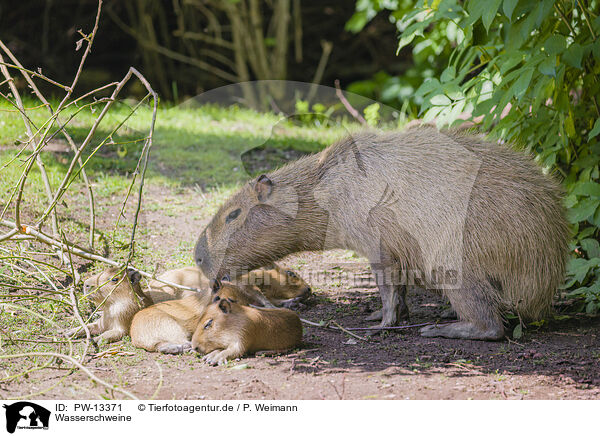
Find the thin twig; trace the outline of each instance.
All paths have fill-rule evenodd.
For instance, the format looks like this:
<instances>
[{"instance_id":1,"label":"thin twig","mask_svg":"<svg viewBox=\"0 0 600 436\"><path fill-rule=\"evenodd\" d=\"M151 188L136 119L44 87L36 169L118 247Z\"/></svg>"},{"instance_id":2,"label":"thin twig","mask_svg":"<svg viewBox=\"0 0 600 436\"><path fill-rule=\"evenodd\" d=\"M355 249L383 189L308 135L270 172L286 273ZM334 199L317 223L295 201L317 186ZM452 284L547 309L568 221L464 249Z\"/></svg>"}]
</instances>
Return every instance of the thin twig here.
<instances>
[{"instance_id":1,"label":"thin twig","mask_svg":"<svg viewBox=\"0 0 600 436\"><path fill-rule=\"evenodd\" d=\"M366 126L367 124L365 119L349 102L344 95L341 89L339 79L336 79L334 83L336 90L336 95L342 103L348 112L357 120L358 120L361 125Z\"/></svg>"}]
</instances>

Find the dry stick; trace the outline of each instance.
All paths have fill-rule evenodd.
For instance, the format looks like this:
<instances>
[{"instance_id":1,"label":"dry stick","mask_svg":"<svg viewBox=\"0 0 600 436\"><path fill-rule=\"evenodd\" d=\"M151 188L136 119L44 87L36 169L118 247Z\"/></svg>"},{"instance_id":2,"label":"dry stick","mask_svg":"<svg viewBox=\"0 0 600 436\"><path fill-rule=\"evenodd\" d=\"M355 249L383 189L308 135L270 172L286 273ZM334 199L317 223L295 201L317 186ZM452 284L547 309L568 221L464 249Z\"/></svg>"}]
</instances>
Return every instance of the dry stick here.
<instances>
[{"instance_id":1,"label":"dry stick","mask_svg":"<svg viewBox=\"0 0 600 436\"><path fill-rule=\"evenodd\" d=\"M74 255L90 260L102 262L112 266L122 268L123 264L99 255L88 251L79 247L72 243L63 243L30 226L22 226L22 231L28 236L40 242L65 250L69 249ZM198 292L197 288L180 285L176 283L156 277L152 274L139 269L130 264L129 265L143 276L179 289L188 290ZM0 224L10 227L14 227L16 223L3 219L0 220ZM16 237L11 238L16 240Z\"/></svg>"},{"instance_id":2,"label":"dry stick","mask_svg":"<svg viewBox=\"0 0 600 436\"><path fill-rule=\"evenodd\" d=\"M38 223L43 221L55 206L65 192L72 174L75 166L85 149L90 142L98 127L107 113L114 103L119 93L130 79L133 74L134 69L132 67L118 84L91 128L83 142L79 147L72 160L62 182L57 190L51 203L46 209L38 221Z\"/></svg>"},{"instance_id":3,"label":"dry stick","mask_svg":"<svg viewBox=\"0 0 600 436\"><path fill-rule=\"evenodd\" d=\"M94 244L95 218L95 206L92 188L86 172L82 165L83 165L81 158L78 161L81 170L81 174L88 193L90 213L90 229L89 238L90 246L93 250ZM21 69L21 73L38 98L48 109L51 116L55 114L50 104L35 84L27 72ZM60 125L60 122L57 117L57 122L61 131L69 144L73 152L75 153L77 148L76 144L66 130L64 125ZM0 47L18 67L23 67L18 60L5 44L0 39Z\"/></svg>"},{"instance_id":4,"label":"dry stick","mask_svg":"<svg viewBox=\"0 0 600 436\"><path fill-rule=\"evenodd\" d=\"M116 386L110 384L101 379L96 376L84 366L72 357L60 353L48 352L30 352L28 353L24 353L9 355L0 355L0 359L23 358L35 356L48 357L53 357L64 360L69 362L85 373L90 379L114 392L118 392L134 400L140 400L138 398L129 392Z\"/></svg>"},{"instance_id":5,"label":"dry stick","mask_svg":"<svg viewBox=\"0 0 600 436\"><path fill-rule=\"evenodd\" d=\"M20 95L8 70L4 64L3 66L3 58L0 53L0 63L1 61L0 70L8 82L9 87L15 99L15 102L22 115L22 118L30 141L34 141L34 136L29 119L26 115ZM48 176L43 162L40 155L38 153L35 157L35 161L40 171L40 172L48 200L52 199L53 195ZM52 230L54 235L58 236L58 221L56 211L53 211L52 218ZM19 203L20 205L20 195L17 201L15 212L15 220L18 224L20 220ZM43 136L38 144L43 146L44 138ZM34 152L37 147L31 143ZM19 192L22 193L22 188Z\"/></svg>"},{"instance_id":6,"label":"dry stick","mask_svg":"<svg viewBox=\"0 0 600 436\"><path fill-rule=\"evenodd\" d=\"M354 108L352 106L346 98L343 93L341 89L339 79L335 80L336 95L348 111L355 119L359 121L362 126L367 125L367 123L363 116Z\"/></svg>"},{"instance_id":7,"label":"dry stick","mask_svg":"<svg viewBox=\"0 0 600 436\"><path fill-rule=\"evenodd\" d=\"M349 335L360 340L368 342L368 339L355 334L351 332L347 329L343 327L338 323L336 321L332 320L331 323L339 329Z\"/></svg>"},{"instance_id":8,"label":"dry stick","mask_svg":"<svg viewBox=\"0 0 600 436\"><path fill-rule=\"evenodd\" d=\"M69 260L69 264L71 267L73 282L69 289L69 296L75 317L83 329L86 335L86 343L79 359L81 363L83 363L89 348L91 342L94 346L95 350L98 351L98 346L95 341L92 340L90 331L87 325L82 318L80 313L77 299L75 296L75 288L79 282L80 278L73 265L71 251L68 245L63 243L67 241L63 232L62 234L63 244L65 245Z\"/></svg>"},{"instance_id":9,"label":"dry stick","mask_svg":"<svg viewBox=\"0 0 600 436\"><path fill-rule=\"evenodd\" d=\"M143 191L148 163L150 150L152 146L154 130L157 115L158 105L158 96L144 76L132 67L130 70L146 88L153 98L153 111L151 123L147 139L142 150L142 152L136 171L137 173L140 162L143 158L143 165L140 177L140 184L138 192L138 199L132 227L130 242L130 251L126 265L131 261L134 255L134 251L135 235L138 222L139 214L141 210Z\"/></svg>"},{"instance_id":10,"label":"dry stick","mask_svg":"<svg viewBox=\"0 0 600 436\"><path fill-rule=\"evenodd\" d=\"M22 67L23 66L19 66L7 63L0 61L0 65L4 66L5 67L9 67L15 69L22 70L35 77L41 78L51 84L61 88L65 90L69 90L69 86L63 85L55 81L50 79L42 74Z\"/></svg>"},{"instance_id":11,"label":"dry stick","mask_svg":"<svg viewBox=\"0 0 600 436\"><path fill-rule=\"evenodd\" d=\"M302 322L308 325L316 327L333 329L345 331L349 334L351 334L350 331L365 331L388 330L399 330L420 327L431 325L436 325L440 326L452 324L458 321L451 321L443 324L437 323L426 323L410 325L402 326L373 327L365 327L343 328L335 321L330 321L338 327L333 327L325 323L317 323L300 318Z\"/></svg>"}]
</instances>

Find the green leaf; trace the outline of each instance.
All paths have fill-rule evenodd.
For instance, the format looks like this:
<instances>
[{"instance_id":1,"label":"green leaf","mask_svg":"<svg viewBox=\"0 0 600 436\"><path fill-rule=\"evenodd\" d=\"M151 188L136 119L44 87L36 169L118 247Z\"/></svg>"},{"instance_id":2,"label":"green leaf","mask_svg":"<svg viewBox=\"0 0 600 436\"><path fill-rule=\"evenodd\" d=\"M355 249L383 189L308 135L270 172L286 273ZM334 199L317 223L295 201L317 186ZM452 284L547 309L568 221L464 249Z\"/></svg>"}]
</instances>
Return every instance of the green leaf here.
<instances>
[{"instance_id":1,"label":"green leaf","mask_svg":"<svg viewBox=\"0 0 600 436\"><path fill-rule=\"evenodd\" d=\"M585 239L580 242L582 248L586 253L589 258L600 257L600 244L597 240L589 238Z\"/></svg>"},{"instance_id":2,"label":"green leaf","mask_svg":"<svg viewBox=\"0 0 600 436\"><path fill-rule=\"evenodd\" d=\"M430 99L431 104L435 106L445 106L450 104L451 102L449 98L445 95L441 94L437 94L439 95L436 95Z\"/></svg>"},{"instance_id":3,"label":"green leaf","mask_svg":"<svg viewBox=\"0 0 600 436\"><path fill-rule=\"evenodd\" d=\"M567 211L567 216L570 222L574 224L587 219L595 212L599 204L598 200L594 198L588 198L580 201L575 207Z\"/></svg>"},{"instance_id":4,"label":"green leaf","mask_svg":"<svg viewBox=\"0 0 600 436\"><path fill-rule=\"evenodd\" d=\"M479 0L479 2L485 4L485 10L482 15L482 21L485 28L488 33L492 22L495 17L501 2L501 0L489 0L485 1Z\"/></svg>"},{"instance_id":5,"label":"green leaf","mask_svg":"<svg viewBox=\"0 0 600 436\"><path fill-rule=\"evenodd\" d=\"M357 33L363 29L366 24L370 21L366 11L359 11L354 13L350 19L346 22L345 26L345 30L353 33Z\"/></svg>"},{"instance_id":6,"label":"green leaf","mask_svg":"<svg viewBox=\"0 0 600 436\"><path fill-rule=\"evenodd\" d=\"M600 132L600 118L598 118L595 122L595 123L593 127L588 136L588 141L597 136Z\"/></svg>"},{"instance_id":7,"label":"green leaf","mask_svg":"<svg viewBox=\"0 0 600 436\"><path fill-rule=\"evenodd\" d=\"M512 15L515 8L518 2L518 0L504 0L503 5L503 10L508 19L512 22Z\"/></svg>"},{"instance_id":8,"label":"green leaf","mask_svg":"<svg viewBox=\"0 0 600 436\"><path fill-rule=\"evenodd\" d=\"M486 12L487 8L487 2L479 0L471 0L468 2L467 9L471 22L474 22L482 16Z\"/></svg>"},{"instance_id":9,"label":"green leaf","mask_svg":"<svg viewBox=\"0 0 600 436\"><path fill-rule=\"evenodd\" d=\"M538 68L541 73L548 76L556 77L556 68L555 70L556 62L556 56L550 56L547 58L539 64Z\"/></svg>"},{"instance_id":10,"label":"green leaf","mask_svg":"<svg viewBox=\"0 0 600 436\"><path fill-rule=\"evenodd\" d=\"M523 72L512 86L513 95L519 100L521 99L527 90L532 77L533 72L533 68L529 68Z\"/></svg>"},{"instance_id":11,"label":"green leaf","mask_svg":"<svg viewBox=\"0 0 600 436\"><path fill-rule=\"evenodd\" d=\"M584 53L584 49L579 43L574 43L563 53L562 58L567 64L575 68L582 69L582 64L581 64Z\"/></svg>"},{"instance_id":12,"label":"green leaf","mask_svg":"<svg viewBox=\"0 0 600 436\"><path fill-rule=\"evenodd\" d=\"M581 258L572 258L568 264L567 270L569 276L572 276L575 281L581 283L585 279L588 274L593 268L598 266L598 262L600 261L600 258L593 258L588 260Z\"/></svg>"},{"instance_id":13,"label":"green leaf","mask_svg":"<svg viewBox=\"0 0 600 436\"><path fill-rule=\"evenodd\" d=\"M456 78L456 69L454 65L450 65L443 71L439 79L443 82L448 82Z\"/></svg>"},{"instance_id":14,"label":"green leaf","mask_svg":"<svg viewBox=\"0 0 600 436\"><path fill-rule=\"evenodd\" d=\"M581 182L583 183L578 183L575 187L572 192L573 194L591 197L600 197L600 184L595 182Z\"/></svg>"},{"instance_id":15,"label":"green leaf","mask_svg":"<svg viewBox=\"0 0 600 436\"><path fill-rule=\"evenodd\" d=\"M566 47L566 41L563 35L551 35L544 43L544 49L549 56L550 56L562 53Z\"/></svg>"},{"instance_id":16,"label":"green leaf","mask_svg":"<svg viewBox=\"0 0 600 436\"><path fill-rule=\"evenodd\" d=\"M521 324L517 324L513 330L512 335L514 339L520 339L522 336L523 335L522 328Z\"/></svg>"},{"instance_id":17,"label":"green leaf","mask_svg":"<svg viewBox=\"0 0 600 436\"><path fill-rule=\"evenodd\" d=\"M565 120L565 130L569 138L574 138L576 135L575 127L574 122L573 113L570 109L568 117Z\"/></svg>"}]
</instances>

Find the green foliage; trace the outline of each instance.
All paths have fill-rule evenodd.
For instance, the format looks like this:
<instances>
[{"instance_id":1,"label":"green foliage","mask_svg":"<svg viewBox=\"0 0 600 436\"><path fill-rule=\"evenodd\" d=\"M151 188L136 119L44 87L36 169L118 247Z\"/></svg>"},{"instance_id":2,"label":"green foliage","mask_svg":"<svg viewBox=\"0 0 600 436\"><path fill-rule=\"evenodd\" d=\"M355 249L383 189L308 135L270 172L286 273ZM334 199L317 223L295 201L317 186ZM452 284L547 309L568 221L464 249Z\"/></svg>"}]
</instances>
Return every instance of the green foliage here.
<instances>
[{"instance_id":1,"label":"green foliage","mask_svg":"<svg viewBox=\"0 0 600 436\"><path fill-rule=\"evenodd\" d=\"M424 80L439 76L447 64L452 51L452 46L459 34L457 27L454 23L440 23L438 27L432 29L427 38L415 39L416 34L405 40L401 38L398 52L405 46L413 42L410 48L410 55L405 58L411 62L401 76L392 76L384 71L379 72L369 79L352 83L347 87L347 91L368 97L393 107L399 108L411 118L414 118L423 102L422 96L416 94L416 90L421 86ZM414 0L358 0L356 7L356 12L346 25L346 31L359 32L374 16L383 11L389 14L389 20L398 30L401 35L410 31L414 23L410 22L404 22L402 18L409 15L413 16L415 4Z\"/></svg>"},{"instance_id":2,"label":"green foliage","mask_svg":"<svg viewBox=\"0 0 600 436\"><path fill-rule=\"evenodd\" d=\"M561 177L566 191L565 202L574 231L574 237L566 287L572 295L585 298L587 312L597 312L600 308L600 255L598 247L598 227L600 223L600 109L598 99L600 92L600 4L598 0L440 0L396 1L358 0L356 14L348 25L352 29L359 28L360 16L369 18L384 9L390 9L400 33L399 49L409 44L414 48L430 40L438 46L451 49L447 64L440 75L425 79L413 98L422 98L420 112L425 120L435 120L438 126L459 124L461 113L471 113L493 137L518 144L535 155L540 164Z\"/></svg>"}]
</instances>

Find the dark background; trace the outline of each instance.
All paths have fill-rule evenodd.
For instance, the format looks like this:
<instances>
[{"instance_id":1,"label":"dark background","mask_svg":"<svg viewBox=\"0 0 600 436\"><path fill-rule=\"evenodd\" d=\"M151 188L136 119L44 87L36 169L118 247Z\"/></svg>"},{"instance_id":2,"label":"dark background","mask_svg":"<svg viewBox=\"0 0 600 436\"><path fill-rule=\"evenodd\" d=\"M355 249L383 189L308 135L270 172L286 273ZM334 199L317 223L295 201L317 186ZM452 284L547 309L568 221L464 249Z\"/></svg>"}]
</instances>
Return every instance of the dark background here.
<instances>
[{"instance_id":1,"label":"dark background","mask_svg":"<svg viewBox=\"0 0 600 436\"><path fill-rule=\"evenodd\" d=\"M160 44L176 52L185 52L184 42L173 35L177 27L177 17L171 1L138 0L118 1L107 0L103 4L103 11L97 36L78 89L81 92L121 78L130 66L138 68L159 91L163 100L181 100L229 82L197 67L154 53L141 45L118 25L113 17L117 16L126 24L134 27L142 12L150 16ZM395 56L398 38L396 29L385 14L378 15L360 32L355 34L345 30L345 25L354 12L354 2L339 0L318 1L302 0L300 8L302 21L302 58L298 63L294 53L294 41L290 38L286 79L311 82L322 54L321 40L331 41L333 48L320 83L331 86L339 78L343 88L354 82L366 79L381 71L393 76L400 74L410 66L410 56ZM41 68L44 74L62 83L69 83L72 79L82 53L75 50L76 42L82 37L76 32L80 29L87 33L91 31L97 8L97 0L29 0L23 1L3 0L0 4L0 37L27 68L34 69ZM265 21L271 12L266 1L264 10ZM257 79L251 72L251 79Z\"/></svg>"}]
</instances>

